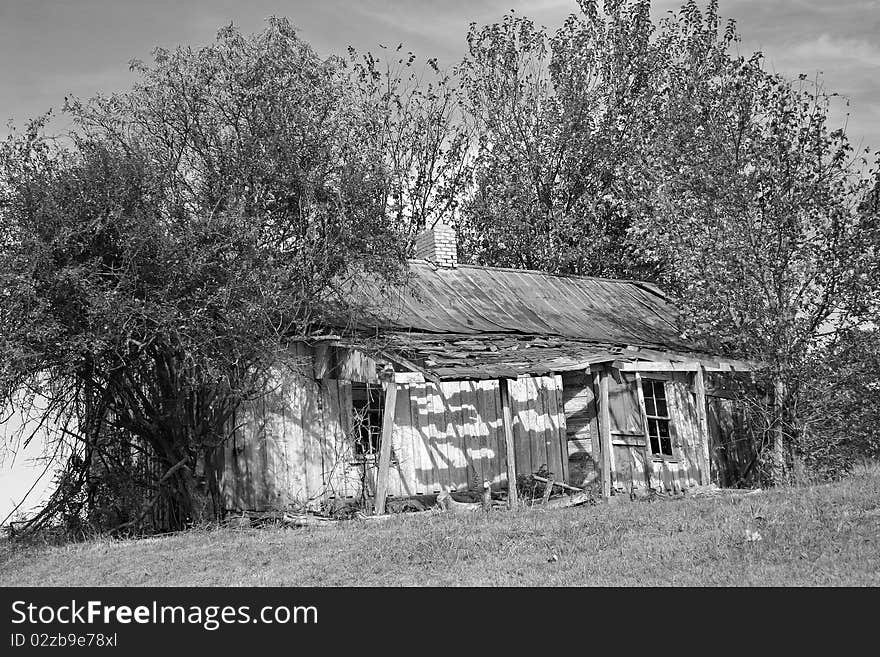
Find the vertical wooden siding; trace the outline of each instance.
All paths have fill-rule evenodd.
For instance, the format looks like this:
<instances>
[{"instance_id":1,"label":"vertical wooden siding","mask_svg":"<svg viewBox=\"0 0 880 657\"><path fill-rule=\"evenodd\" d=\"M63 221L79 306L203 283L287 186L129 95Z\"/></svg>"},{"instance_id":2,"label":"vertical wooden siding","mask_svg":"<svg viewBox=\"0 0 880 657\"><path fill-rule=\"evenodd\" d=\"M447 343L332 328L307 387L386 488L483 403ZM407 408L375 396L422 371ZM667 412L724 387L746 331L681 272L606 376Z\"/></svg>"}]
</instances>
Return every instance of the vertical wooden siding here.
<instances>
[{"instance_id":1,"label":"vertical wooden siding","mask_svg":"<svg viewBox=\"0 0 880 657\"><path fill-rule=\"evenodd\" d=\"M403 384L399 386L393 438L393 459L389 493L396 496L439 493L446 490L467 488L474 483L488 481L496 487L506 483L506 463L500 414L500 395L497 381L450 381L441 383Z\"/></svg>"},{"instance_id":2,"label":"vertical wooden siding","mask_svg":"<svg viewBox=\"0 0 880 657\"><path fill-rule=\"evenodd\" d=\"M621 434L644 435L644 425L638 399L634 373L619 372L616 376L612 376L609 382L609 408L611 419L611 429L613 434Z\"/></svg>"},{"instance_id":3,"label":"vertical wooden siding","mask_svg":"<svg viewBox=\"0 0 880 657\"><path fill-rule=\"evenodd\" d=\"M720 486L727 487L737 487L749 482L754 475L752 467L757 456L754 442L750 440L744 425L743 409L732 396L707 395L707 415L710 438L711 469L712 481Z\"/></svg>"},{"instance_id":4,"label":"vertical wooden siding","mask_svg":"<svg viewBox=\"0 0 880 657\"><path fill-rule=\"evenodd\" d=\"M670 418L670 430L673 447L673 458L669 459L651 458L649 464L650 487L662 490L683 490L700 484L703 478L701 473L708 471L701 442L708 438L701 435L691 374L681 373L658 374L653 372L644 375L644 379L661 379L665 381L667 405Z\"/></svg>"},{"instance_id":5,"label":"vertical wooden siding","mask_svg":"<svg viewBox=\"0 0 880 657\"><path fill-rule=\"evenodd\" d=\"M684 373L674 373L666 385L668 402L673 428L674 451L678 459L678 463L672 474L674 480L682 489L701 484L701 472L709 472L702 447L702 440L708 440L708 436L701 436L700 424L696 406L696 399L691 380L692 375Z\"/></svg>"},{"instance_id":6,"label":"vertical wooden siding","mask_svg":"<svg viewBox=\"0 0 880 657\"><path fill-rule=\"evenodd\" d=\"M359 475L349 467L352 445L350 434L351 387L349 382L338 380L317 381L292 374L278 374L269 393L262 398L244 405L235 419L235 430L224 448L224 462L219 483L228 508L258 510L316 506L330 497L344 497L360 490Z\"/></svg>"},{"instance_id":7,"label":"vertical wooden siding","mask_svg":"<svg viewBox=\"0 0 880 657\"><path fill-rule=\"evenodd\" d=\"M646 438L643 412L634 375L620 372L617 380L612 379L609 389L609 408L612 436L612 477L615 488L627 490L632 486L641 487L648 485L660 489L683 489L700 484L708 468L701 442L709 438L701 435L695 396L690 375L685 373L644 373L644 378L663 379L666 383L667 397L675 457L663 460L651 458ZM591 425L593 417L588 408L593 395L575 375L566 375L566 389L562 396L565 406L565 414L571 422L568 433L568 452L575 466L571 473L583 481L574 481L574 485L587 485L598 476L591 468L583 468L578 465L585 455L592 457L594 442Z\"/></svg>"},{"instance_id":8,"label":"vertical wooden siding","mask_svg":"<svg viewBox=\"0 0 880 657\"><path fill-rule=\"evenodd\" d=\"M567 446L569 465L568 483L579 487L589 485L597 481L600 475L598 436L598 423L596 401L592 383L592 376L585 371L562 374L563 387L562 394L564 414L566 425Z\"/></svg>"},{"instance_id":9,"label":"vertical wooden siding","mask_svg":"<svg viewBox=\"0 0 880 657\"><path fill-rule=\"evenodd\" d=\"M647 487L649 478L648 473L650 465L647 461L645 427L635 374L618 372L611 376L609 384L609 411L611 423L611 453L613 486L619 489L628 490L632 487Z\"/></svg>"},{"instance_id":10,"label":"vertical wooden siding","mask_svg":"<svg viewBox=\"0 0 880 657\"><path fill-rule=\"evenodd\" d=\"M521 474L529 474L545 467L560 481L568 480L568 462L562 378L558 376L520 377L509 382L513 421L516 471Z\"/></svg>"},{"instance_id":11,"label":"vertical wooden siding","mask_svg":"<svg viewBox=\"0 0 880 657\"><path fill-rule=\"evenodd\" d=\"M327 378L319 381L292 375L280 376L268 396L247 405L236 419L238 426L224 452L221 486L228 508L259 510L317 505L331 498L359 498L365 485L371 495L376 466L356 464L352 457L351 414L351 382ZM402 384L398 386L388 490L390 496L408 496L468 488L487 480L495 488L507 486L507 468L498 380ZM569 478L561 377L546 376L518 378L510 383L518 472L526 474L545 466L559 479Z\"/></svg>"}]
</instances>

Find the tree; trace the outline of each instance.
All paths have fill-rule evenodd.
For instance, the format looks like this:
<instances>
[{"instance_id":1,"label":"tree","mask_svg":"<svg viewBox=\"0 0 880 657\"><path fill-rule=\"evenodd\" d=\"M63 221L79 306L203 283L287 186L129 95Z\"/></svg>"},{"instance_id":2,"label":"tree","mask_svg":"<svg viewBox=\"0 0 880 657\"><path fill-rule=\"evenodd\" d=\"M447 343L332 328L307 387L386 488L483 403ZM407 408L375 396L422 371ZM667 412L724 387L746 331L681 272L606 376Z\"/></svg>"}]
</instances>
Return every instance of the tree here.
<instances>
[{"instance_id":1,"label":"tree","mask_svg":"<svg viewBox=\"0 0 880 657\"><path fill-rule=\"evenodd\" d=\"M795 446L803 458L808 471L826 479L845 475L859 460L880 458L880 381L877 374L880 363L880 333L875 329L856 329L841 334L819 354L813 354L811 376L804 381L794 412L800 431L795 436L797 442Z\"/></svg>"},{"instance_id":2,"label":"tree","mask_svg":"<svg viewBox=\"0 0 880 657\"><path fill-rule=\"evenodd\" d=\"M443 93L434 86L423 103L436 112L401 111L400 98L424 99L389 76L380 95L373 70L333 56L322 61L285 20L271 19L265 31L247 38L231 27L221 30L215 42L201 49L156 50L153 64L131 63L141 79L130 92L65 106L77 129L62 143L44 137L39 120L5 142L0 153L0 280L3 299L0 333L4 355L0 384L4 402L23 403L22 391L37 391L50 401L40 418L64 428L55 438L67 441L67 466L57 491L33 526L48 522L62 510L76 520L87 514L99 526L139 528L153 504L169 509L168 529L176 529L220 510L213 454L230 433L233 415L243 401L264 393L272 368L298 365L286 356L287 340L310 335L356 309L342 291L350 281L369 276L389 285L402 280L410 235L435 209L428 200L444 198L442 178L421 163L445 148L447 124L436 125L428 142L388 149L389 134L413 135L417 124L443 115ZM120 482L148 491L135 508L123 503ZM102 494L108 500L109 512L98 503Z\"/></svg>"},{"instance_id":3,"label":"tree","mask_svg":"<svg viewBox=\"0 0 880 657\"><path fill-rule=\"evenodd\" d=\"M536 268L551 272L636 277L660 283L679 304L682 333L707 350L762 362L746 407L757 410L751 426L761 445L768 444L773 477L780 482L795 455L808 453L807 424L806 408L821 409L820 392L835 385L864 387L865 381L829 375L828 354L865 353L860 341L878 317L876 177L867 174L864 154L854 153L844 130L828 126L834 96L803 76L793 82L764 70L760 52L744 58L735 51L739 38L733 21L722 22L716 0L701 8L692 0L654 26L648 14L649 2L610 0L602 4L585 0L552 38L526 18L509 15L500 23L469 31L469 54L460 68L467 112L478 136L474 188L460 219L464 255L482 264Z\"/></svg>"},{"instance_id":4,"label":"tree","mask_svg":"<svg viewBox=\"0 0 880 657\"><path fill-rule=\"evenodd\" d=\"M595 0L582 0L580 15L571 15L552 37L527 18L509 14L501 22L479 28L472 24L468 36L468 55L457 71L461 77L466 114L476 134L474 192L464 207L459 223L463 255L482 264L540 269L560 273L631 276L641 268L627 247L626 232L632 221L630 162L646 128L642 119L656 92L652 83L657 62L649 43L653 29L647 1L606 1L602 12Z\"/></svg>"},{"instance_id":5,"label":"tree","mask_svg":"<svg viewBox=\"0 0 880 657\"><path fill-rule=\"evenodd\" d=\"M786 479L785 466L804 434L802 408L816 397L805 397L807 387L816 391L847 381L836 377L819 382L820 373L827 373L828 356L856 337L877 314L875 266L878 240L859 204L871 182L864 172L866 162L854 154L844 131L827 125L832 96L802 75L795 83L763 70L760 53L748 59L731 55L727 46L735 38L731 27L721 36L715 2L702 14L691 1L673 18L665 21L657 47L667 51L666 100L657 106L659 130L645 150L646 156L642 170L645 208L630 234L644 259L654 261L662 283L679 299L683 331L713 351L748 356L765 365L757 374L762 394L769 394L774 402L764 424L766 442L772 446L772 476L777 482Z\"/></svg>"},{"instance_id":6,"label":"tree","mask_svg":"<svg viewBox=\"0 0 880 657\"><path fill-rule=\"evenodd\" d=\"M470 177L469 137L458 108L458 91L450 74L439 69L435 59L428 59L425 66L418 66L415 54L403 51L403 44L399 44L390 56L383 61L369 52L361 54L349 47L350 81L356 98L374 135L377 150L382 156L386 173L385 204L387 213L396 219L398 225L409 230L410 245L419 231L440 221L452 221Z\"/></svg>"}]
</instances>

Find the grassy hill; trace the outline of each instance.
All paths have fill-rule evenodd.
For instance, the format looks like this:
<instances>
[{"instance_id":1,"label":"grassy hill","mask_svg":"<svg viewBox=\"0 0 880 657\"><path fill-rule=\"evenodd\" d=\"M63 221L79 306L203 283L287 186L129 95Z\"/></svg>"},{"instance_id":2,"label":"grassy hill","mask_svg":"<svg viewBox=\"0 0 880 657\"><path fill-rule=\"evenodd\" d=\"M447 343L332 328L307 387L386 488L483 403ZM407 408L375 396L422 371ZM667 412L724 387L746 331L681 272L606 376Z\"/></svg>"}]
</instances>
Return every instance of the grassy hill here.
<instances>
[{"instance_id":1,"label":"grassy hill","mask_svg":"<svg viewBox=\"0 0 880 657\"><path fill-rule=\"evenodd\" d=\"M61 546L0 545L0 585L236 586L241 585L548 585L553 586L612 585L880 585L880 474L873 471L833 484L765 491L750 495L603 504L550 511L528 509L467 517L436 515L400 517L379 524L353 520L330 528L280 529L213 529L139 540L99 540Z\"/></svg>"}]
</instances>

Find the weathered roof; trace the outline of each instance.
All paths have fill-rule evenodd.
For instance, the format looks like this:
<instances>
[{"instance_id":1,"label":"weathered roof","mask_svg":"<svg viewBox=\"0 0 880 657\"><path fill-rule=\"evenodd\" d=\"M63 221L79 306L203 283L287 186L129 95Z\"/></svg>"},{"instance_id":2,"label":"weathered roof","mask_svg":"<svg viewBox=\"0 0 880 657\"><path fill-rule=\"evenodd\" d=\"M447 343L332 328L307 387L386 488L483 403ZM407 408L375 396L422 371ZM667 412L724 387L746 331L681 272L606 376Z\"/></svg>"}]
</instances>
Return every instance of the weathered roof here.
<instances>
[{"instance_id":1,"label":"weathered roof","mask_svg":"<svg viewBox=\"0 0 880 657\"><path fill-rule=\"evenodd\" d=\"M405 353L421 371L441 379L492 379L502 377L515 377L526 374L539 375L575 370L583 370L593 364L634 356L638 352L624 347L583 342L563 338L510 335L496 335L464 336L409 333L390 337L388 353Z\"/></svg>"},{"instance_id":2,"label":"weathered roof","mask_svg":"<svg viewBox=\"0 0 880 657\"><path fill-rule=\"evenodd\" d=\"M659 288L644 282L576 276L558 276L535 271L465 265L445 269L425 260L411 260L408 284L394 289L356 322L361 329L383 329L386 355L408 369L414 369L437 379L495 378L583 369L594 363L621 361L699 362L720 367L749 368L746 363L727 360L724 364L681 338L676 329L675 308ZM361 299L375 300L380 297L367 279L356 293Z\"/></svg>"},{"instance_id":3,"label":"weathered roof","mask_svg":"<svg viewBox=\"0 0 880 657\"><path fill-rule=\"evenodd\" d=\"M719 357L697 352L683 352L625 345L601 344L560 337L543 337L503 334L471 336L406 332L393 334L387 337L387 347L382 351L387 359L396 361L406 369L416 370L430 377L440 379L491 379L524 375L544 375L569 371L580 371L599 363L612 363L619 369L674 371L692 371L699 367L712 371L743 371L752 369L754 364L745 361Z\"/></svg>"},{"instance_id":4,"label":"weathered roof","mask_svg":"<svg viewBox=\"0 0 880 657\"><path fill-rule=\"evenodd\" d=\"M393 292L390 300L375 317L378 322L394 329L433 333L468 335L509 333L542 336L560 336L587 342L646 346L675 349L688 348L679 337L675 325L675 310L660 290L647 283L576 276L561 276L532 271L464 265L452 268L440 268L427 261L412 260L410 264L411 277L407 285Z\"/></svg>"}]
</instances>

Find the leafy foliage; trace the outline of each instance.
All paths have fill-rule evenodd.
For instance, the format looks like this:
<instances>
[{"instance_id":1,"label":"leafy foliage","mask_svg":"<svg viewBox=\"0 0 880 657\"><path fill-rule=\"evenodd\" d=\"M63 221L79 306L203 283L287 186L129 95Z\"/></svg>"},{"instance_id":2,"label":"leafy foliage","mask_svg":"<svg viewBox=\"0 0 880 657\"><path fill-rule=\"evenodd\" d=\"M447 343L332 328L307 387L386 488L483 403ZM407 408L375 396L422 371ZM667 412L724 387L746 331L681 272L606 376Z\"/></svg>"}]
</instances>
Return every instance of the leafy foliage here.
<instances>
[{"instance_id":1,"label":"leafy foliage","mask_svg":"<svg viewBox=\"0 0 880 657\"><path fill-rule=\"evenodd\" d=\"M651 82L656 61L648 45L653 26L649 18L650 2L605 2L606 15L600 14L595 1L583 0L580 15L571 15L552 38L528 18L508 14L502 22L480 28L473 24L468 34L468 55L459 69L467 114L475 130L479 147L474 157L475 179L473 193L463 209L459 224L464 255L479 263L539 269L560 273L630 276L641 267L628 251L626 232L632 221L631 186L631 159L637 155L644 111L655 93Z\"/></svg>"},{"instance_id":2,"label":"leafy foliage","mask_svg":"<svg viewBox=\"0 0 880 657\"><path fill-rule=\"evenodd\" d=\"M659 282L681 306L681 332L707 351L751 358L764 364L742 393L753 434L775 479L800 462L824 476L838 476L858 454L877 454L877 388L876 326L880 321L880 174L828 120L835 96L804 76L793 82L764 70L761 54L738 55L735 24L722 21L715 0L702 9L692 0L654 24L648 0L579 0L579 7L554 34L513 13L489 26L470 25L465 60L450 74L398 47L382 58L349 50L348 57L319 58L285 20L271 19L265 31L247 38L228 26L206 48L156 49L153 63L131 62L140 80L128 93L66 103L76 130L62 140L46 138L42 118L0 144L0 381L3 402L29 407L43 426L52 423L67 463L56 494L34 525L61 515L84 525L138 528L151 510L162 509L164 526L175 529L219 510L215 457L242 402L265 392L274 366L298 367L286 354L285 341L362 312L342 291L365 278L389 286L402 281L415 232L440 220L456 222L464 261L564 273L636 278Z\"/></svg>"},{"instance_id":3,"label":"leafy foliage","mask_svg":"<svg viewBox=\"0 0 880 657\"><path fill-rule=\"evenodd\" d=\"M829 349L844 349L877 314L876 258L878 242L876 215L859 208L871 182L843 131L827 125L833 97L803 75L794 83L763 70L759 53L747 59L730 55L731 28L721 37L714 3L701 15L692 3L665 24L658 45L668 52L670 94L659 109L658 130L649 149L644 176L646 208L630 232L643 258L654 261L662 284L679 299L683 331L713 352L746 355L764 364L757 374L757 398L773 390L775 409L767 428L774 434L774 478L783 477L784 444L804 442L804 425L799 411L806 405L824 408L821 397L831 386L856 384L829 370ZM811 447L812 462L819 463L818 453Z\"/></svg>"},{"instance_id":4,"label":"leafy foliage","mask_svg":"<svg viewBox=\"0 0 880 657\"><path fill-rule=\"evenodd\" d=\"M399 78L377 75L374 60L361 65L334 57L322 61L284 20L273 19L262 33L247 38L229 26L204 49L156 50L153 64L131 63L141 80L127 93L66 104L76 129L63 144L44 137L39 120L7 140L0 151L0 235L0 289L3 295L1 392L7 402L29 389L51 400L43 418L72 427L66 433L69 473L41 520L72 500L71 489L83 488L83 508L95 509L99 498L126 497L123 490L100 493L112 478L133 481L141 488L145 510L125 514L124 526L138 526L152 507L165 509L169 529L197 520L204 496L219 510L214 459L241 402L264 392L271 367L298 365L285 355L286 339L309 334L333 317L356 310L339 292L351 281L367 276L389 283L401 280L410 236L433 210L440 176L423 163L446 147L445 123L418 144L406 140L448 109L438 88L401 90Z\"/></svg>"},{"instance_id":5,"label":"leafy foliage","mask_svg":"<svg viewBox=\"0 0 880 657\"><path fill-rule=\"evenodd\" d=\"M466 106L477 135L474 188L460 219L462 250L473 261L484 264L533 268L554 272L640 278L657 282L679 303L682 333L708 352L751 358L761 364L744 405L757 410L751 429L761 444L774 445L775 477L783 477L784 445L804 443L803 407L825 408L821 398L834 385L851 391L864 384L829 367L830 354L848 354L856 336L878 318L877 171L869 175L866 153L855 153L844 130L828 125L835 96L804 76L793 82L764 70L761 54L738 55L736 24L722 21L716 0L701 8L692 0L654 25L647 2L636 0L585 1L552 37L529 19L510 14L497 24L469 29L468 54L460 70Z\"/></svg>"}]
</instances>

